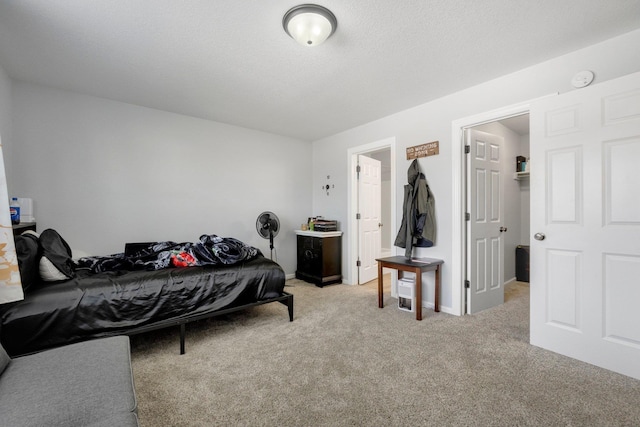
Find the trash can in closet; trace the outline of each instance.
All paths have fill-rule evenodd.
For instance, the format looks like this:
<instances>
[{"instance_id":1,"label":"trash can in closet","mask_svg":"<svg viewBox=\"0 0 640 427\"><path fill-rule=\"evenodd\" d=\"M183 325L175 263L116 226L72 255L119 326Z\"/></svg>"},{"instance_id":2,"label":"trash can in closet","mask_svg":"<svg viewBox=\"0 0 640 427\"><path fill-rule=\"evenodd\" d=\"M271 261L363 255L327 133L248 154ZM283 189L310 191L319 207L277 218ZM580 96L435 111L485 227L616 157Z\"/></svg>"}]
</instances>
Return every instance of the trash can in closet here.
<instances>
[{"instance_id":1,"label":"trash can in closet","mask_svg":"<svg viewBox=\"0 0 640 427\"><path fill-rule=\"evenodd\" d=\"M529 253L530 247L527 245L518 245L516 248L516 281L529 282Z\"/></svg>"}]
</instances>

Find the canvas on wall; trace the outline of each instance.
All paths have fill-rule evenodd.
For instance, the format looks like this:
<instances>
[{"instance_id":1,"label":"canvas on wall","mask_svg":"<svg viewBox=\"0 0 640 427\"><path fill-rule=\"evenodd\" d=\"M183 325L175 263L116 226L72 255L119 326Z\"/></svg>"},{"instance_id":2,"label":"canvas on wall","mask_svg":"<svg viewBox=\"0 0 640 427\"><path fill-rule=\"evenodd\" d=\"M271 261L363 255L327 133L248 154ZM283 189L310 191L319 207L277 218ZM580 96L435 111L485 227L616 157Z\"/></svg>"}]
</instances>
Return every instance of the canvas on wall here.
<instances>
[{"instance_id":1,"label":"canvas on wall","mask_svg":"<svg viewBox=\"0 0 640 427\"><path fill-rule=\"evenodd\" d=\"M0 143L0 304L21 300L24 298L18 262L17 257L9 208L9 201L3 157L2 152L2 146Z\"/></svg>"}]
</instances>

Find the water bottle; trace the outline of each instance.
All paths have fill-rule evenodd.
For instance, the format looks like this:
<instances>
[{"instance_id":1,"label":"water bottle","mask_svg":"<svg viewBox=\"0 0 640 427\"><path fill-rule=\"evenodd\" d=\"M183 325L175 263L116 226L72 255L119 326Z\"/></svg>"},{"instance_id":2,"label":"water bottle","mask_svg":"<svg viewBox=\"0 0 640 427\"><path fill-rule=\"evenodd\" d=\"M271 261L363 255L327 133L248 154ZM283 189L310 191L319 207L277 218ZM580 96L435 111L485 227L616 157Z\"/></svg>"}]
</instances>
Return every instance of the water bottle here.
<instances>
[{"instance_id":1,"label":"water bottle","mask_svg":"<svg viewBox=\"0 0 640 427\"><path fill-rule=\"evenodd\" d=\"M13 197L11 200L10 207L10 212L11 220L12 224L19 224L20 222L20 204L17 197Z\"/></svg>"}]
</instances>

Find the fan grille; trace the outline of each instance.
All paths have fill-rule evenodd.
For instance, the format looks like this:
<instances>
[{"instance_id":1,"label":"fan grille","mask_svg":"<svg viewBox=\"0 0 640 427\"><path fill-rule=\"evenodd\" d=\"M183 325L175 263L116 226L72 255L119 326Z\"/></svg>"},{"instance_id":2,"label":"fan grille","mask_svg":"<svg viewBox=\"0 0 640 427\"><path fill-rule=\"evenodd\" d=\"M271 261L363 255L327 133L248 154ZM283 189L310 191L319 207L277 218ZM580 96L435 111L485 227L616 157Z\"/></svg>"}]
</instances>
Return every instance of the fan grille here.
<instances>
[{"instance_id":1,"label":"fan grille","mask_svg":"<svg viewBox=\"0 0 640 427\"><path fill-rule=\"evenodd\" d=\"M278 234L280 226L279 225L279 219L274 213L269 211L265 211L258 216L256 223L256 228L258 233L261 237L266 238L274 237Z\"/></svg>"}]
</instances>

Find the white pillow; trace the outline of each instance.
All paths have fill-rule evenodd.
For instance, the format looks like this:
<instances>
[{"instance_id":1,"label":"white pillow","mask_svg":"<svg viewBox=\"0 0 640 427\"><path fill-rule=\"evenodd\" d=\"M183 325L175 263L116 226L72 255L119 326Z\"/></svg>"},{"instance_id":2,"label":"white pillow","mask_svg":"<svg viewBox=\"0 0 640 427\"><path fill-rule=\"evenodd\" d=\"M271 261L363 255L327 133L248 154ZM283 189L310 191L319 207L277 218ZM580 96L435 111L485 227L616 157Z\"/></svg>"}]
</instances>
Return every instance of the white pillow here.
<instances>
[{"instance_id":1,"label":"white pillow","mask_svg":"<svg viewBox=\"0 0 640 427\"><path fill-rule=\"evenodd\" d=\"M75 249L72 249L73 258L73 261L77 261L81 258L88 257L92 255L87 252L82 250Z\"/></svg>"},{"instance_id":2,"label":"white pillow","mask_svg":"<svg viewBox=\"0 0 640 427\"><path fill-rule=\"evenodd\" d=\"M59 281L66 280L69 278L55 267L51 261L47 258L43 256L40 261L39 266L39 270L40 276L43 281Z\"/></svg>"}]
</instances>

